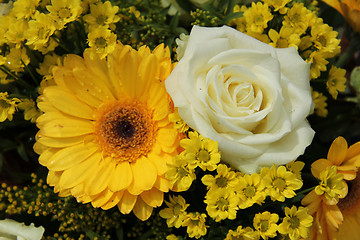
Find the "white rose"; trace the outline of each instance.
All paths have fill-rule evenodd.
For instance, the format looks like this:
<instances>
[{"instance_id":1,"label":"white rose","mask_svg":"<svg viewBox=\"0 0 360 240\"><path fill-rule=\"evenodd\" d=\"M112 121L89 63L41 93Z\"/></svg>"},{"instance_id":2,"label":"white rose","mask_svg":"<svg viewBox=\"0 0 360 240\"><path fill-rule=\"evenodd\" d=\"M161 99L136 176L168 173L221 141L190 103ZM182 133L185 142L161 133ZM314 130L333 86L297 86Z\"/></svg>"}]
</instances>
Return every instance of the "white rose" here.
<instances>
[{"instance_id":1,"label":"white rose","mask_svg":"<svg viewBox=\"0 0 360 240\"><path fill-rule=\"evenodd\" d=\"M251 173L258 171L259 167L285 164L297 158L312 141L314 133L306 119L307 115L313 110L313 105L310 88L309 79L310 64L305 62L299 55L295 48L276 49L249 36L229 27L209 28L194 26L190 34L184 55L178 63L166 81L166 87L175 104L182 119L191 127L197 131L204 137L210 138L218 142L223 161L244 172Z\"/></svg>"},{"instance_id":2,"label":"white rose","mask_svg":"<svg viewBox=\"0 0 360 240\"><path fill-rule=\"evenodd\" d=\"M42 237L45 230L42 226L36 228L32 222L28 227L24 223L20 223L16 221L9 219L3 219L5 220L0 220L0 239L7 240L17 239L18 240L40 240Z\"/></svg>"}]
</instances>

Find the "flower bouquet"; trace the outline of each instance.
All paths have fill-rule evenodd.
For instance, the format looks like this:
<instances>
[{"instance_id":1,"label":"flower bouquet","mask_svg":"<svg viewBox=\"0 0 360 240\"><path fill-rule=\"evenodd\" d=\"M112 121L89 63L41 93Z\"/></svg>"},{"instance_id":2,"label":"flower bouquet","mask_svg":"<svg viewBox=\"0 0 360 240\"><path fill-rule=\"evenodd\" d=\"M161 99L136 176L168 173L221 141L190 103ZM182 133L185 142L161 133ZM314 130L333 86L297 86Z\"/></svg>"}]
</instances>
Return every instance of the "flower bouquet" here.
<instances>
[{"instance_id":1,"label":"flower bouquet","mask_svg":"<svg viewBox=\"0 0 360 240\"><path fill-rule=\"evenodd\" d=\"M360 3L356 0L341 1L273 0L250 1L240 0L103 1L99 0L18 0L1 2L0 10L0 237L23 239L228 239L360 239L360 184L358 170L360 166L360 133L359 129L360 63Z\"/></svg>"}]
</instances>

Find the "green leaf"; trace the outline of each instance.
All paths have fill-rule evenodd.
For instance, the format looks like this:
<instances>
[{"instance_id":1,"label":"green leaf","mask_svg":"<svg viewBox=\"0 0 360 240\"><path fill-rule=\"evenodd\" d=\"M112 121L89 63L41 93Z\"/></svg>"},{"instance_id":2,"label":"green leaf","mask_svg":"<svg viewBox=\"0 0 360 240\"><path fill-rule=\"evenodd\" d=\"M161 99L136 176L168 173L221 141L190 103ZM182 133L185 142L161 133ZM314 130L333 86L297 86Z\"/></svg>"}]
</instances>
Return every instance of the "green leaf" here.
<instances>
[{"instance_id":1,"label":"green leaf","mask_svg":"<svg viewBox=\"0 0 360 240\"><path fill-rule=\"evenodd\" d=\"M20 156L24 161L29 162L30 160L26 152L26 149L24 144L22 143L18 146L17 151Z\"/></svg>"},{"instance_id":2,"label":"green leaf","mask_svg":"<svg viewBox=\"0 0 360 240\"><path fill-rule=\"evenodd\" d=\"M239 18L243 16L243 12L234 12L232 13L231 13L226 16L225 17L223 21L224 21L224 24L226 24L232 20L233 19Z\"/></svg>"}]
</instances>

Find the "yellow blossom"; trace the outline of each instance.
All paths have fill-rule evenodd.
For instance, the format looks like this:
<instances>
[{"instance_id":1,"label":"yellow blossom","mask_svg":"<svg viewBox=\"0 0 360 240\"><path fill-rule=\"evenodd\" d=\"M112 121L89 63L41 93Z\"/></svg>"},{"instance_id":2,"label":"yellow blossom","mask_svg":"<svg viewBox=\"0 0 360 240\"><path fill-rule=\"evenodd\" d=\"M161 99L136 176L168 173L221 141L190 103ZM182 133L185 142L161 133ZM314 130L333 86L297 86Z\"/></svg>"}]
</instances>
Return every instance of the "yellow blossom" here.
<instances>
[{"instance_id":1,"label":"yellow blossom","mask_svg":"<svg viewBox=\"0 0 360 240\"><path fill-rule=\"evenodd\" d=\"M337 39L338 32L334 31L333 32L333 28L326 24L324 24L322 19L318 18L315 23L311 26L311 39L313 42L315 47L326 54L325 56L328 58L334 56L340 52L340 39Z\"/></svg>"},{"instance_id":2,"label":"yellow blossom","mask_svg":"<svg viewBox=\"0 0 360 240\"><path fill-rule=\"evenodd\" d=\"M315 114L321 117L326 117L328 113L328 110L326 109L327 105L326 101L327 99L328 98L321 93L316 91L312 91L312 98L315 105Z\"/></svg>"},{"instance_id":3,"label":"yellow blossom","mask_svg":"<svg viewBox=\"0 0 360 240\"><path fill-rule=\"evenodd\" d=\"M27 30L28 26L28 21L24 19L18 19L17 21L15 17L11 17L9 16L10 19L9 26L4 36L7 40L8 43L13 43L18 48L20 48L22 43L25 39L25 37L24 32Z\"/></svg>"},{"instance_id":4,"label":"yellow blossom","mask_svg":"<svg viewBox=\"0 0 360 240\"><path fill-rule=\"evenodd\" d=\"M292 0L264 0L264 3L268 4L270 7L274 8L274 12L279 11L280 14L284 14L286 13L288 9L288 8L284 6Z\"/></svg>"},{"instance_id":5,"label":"yellow blossom","mask_svg":"<svg viewBox=\"0 0 360 240\"><path fill-rule=\"evenodd\" d=\"M90 25L90 27L97 27L99 26L107 28L109 27L120 20L120 16L116 15L119 10L119 6L112 6L111 2L109 1L103 2L105 3L100 2L93 4L90 5L90 13L84 16L84 21Z\"/></svg>"},{"instance_id":6,"label":"yellow blossom","mask_svg":"<svg viewBox=\"0 0 360 240\"><path fill-rule=\"evenodd\" d=\"M52 53L50 54L46 54L44 58L42 63L39 64L39 68L35 70L39 73L39 74L44 76L49 77L52 75L52 69L56 66L61 66L63 62L63 57L56 54L57 53Z\"/></svg>"},{"instance_id":7,"label":"yellow blossom","mask_svg":"<svg viewBox=\"0 0 360 240\"><path fill-rule=\"evenodd\" d=\"M265 187L263 182L259 174L255 173L250 175L247 174L243 176L238 178L238 183L235 188L235 189L240 200L239 204L239 208L244 209L250 207L254 204L256 203L258 204L262 204L266 197L266 195L264 189Z\"/></svg>"},{"instance_id":8,"label":"yellow blossom","mask_svg":"<svg viewBox=\"0 0 360 240\"><path fill-rule=\"evenodd\" d=\"M172 160L168 162L167 163L168 169L165 176L170 182L172 186L172 190L175 191L185 191L190 188L191 185L193 181L196 177L194 169L189 167L188 163L185 158L183 154L179 154L181 155L174 156Z\"/></svg>"},{"instance_id":9,"label":"yellow blossom","mask_svg":"<svg viewBox=\"0 0 360 240\"><path fill-rule=\"evenodd\" d=\"M326 71L327 67L326 66L329 62L325 59L327 59L327 55L326 52L320 51L313 51L310 55L308 59L306 59L307 62L311 62L310 71L310 77L311 79L315 79L319 77L322 71Z\"/></svg>"},{"instance_id":10,"label":"yellow blossom","mask_svg":"<svg viewBox=\"0 0 360 240\"><path fill-rule=\"evenodd\" d=\"M292 172L296 175L298 179L301 179L301 171L305 165L305 163L301 161L297 161L295 160L287 164L286 165L287 170L291 171Z\"/></svg>"},{"instance_id":11,"label":"yellow blossom","mask_svg":"<svg viewBox=\"0 0 360 240\"><path fill-rule=\"evenodd\" d=\"M21 101L17 98L9 98L9 96L7 92L0 92L0 122L3 122L8 119L10 121L12 121L13 117L14 112L15 113L17 106L17 104Z\"/></svg>"},{"instance_id":12,"label":"yellow blossom","mask_svg":"<svg viewBox=\"0 0 360 240\"><path fill-rule=\"evenodd\" d=\"M187 215L185 221L184 220L183 226L186 226L187 228L187 234L188 232L190 238L194 238L198 239L202 236L206 235L208 226L205 225L206 218L206 214L201 214L197 212L192 212L188 214Z\"/></svg>"},{"instance_id":13,"label":"yellow blossom","mask_svg":"<svg viewBox=\"0 0 360 240\"><path fill-rule=\"evenodd\" d=\"M273 17L269 8L267 4L264 4L260 2L254 3L253 1L251 7L246 10L243 15L247 25L247 31L252 32L258 33L262 33L264 29L268 26L267 24Z\"/></svg>"},{"instance_id":14,"label":"yellow blossom","mask_svg":"<svg viewBox=\"0 0 360 240\"><path fill-rule=\"evenodd\" d=\"M311 226L313 221L313 217L307 213L307 208L301 207L298 208L298 209L294 206L290 207L292 208L285 207L285 216L283 219L282 223L279 225L278 230L281 234L285 234L288 235L291 240L305 239L308 237L308 233L309 229Z\"/></svg>"},{"instance_id":15,"label":"yellow blossom","mask_svg":"<svg viewBox=\"0 0 360 240\"><path fill-rule=\"evenodd\" d=\"M227 190L223 189L215 191L213 190L209 190L206 196L204 201L207 205L206 209L208 213L208 215L212 218L217 222L218 222L225 219L230 219L232 220L236 218L236 214L238 209L239 198L236 195L234 191Z\"/></svg>"},{"instance_id":16,"label":"yellow blossom","mask_svg":"<svg viewBox=\"0 0 360 240\"><path fill-rule=\"evenodd\" d=\"M24 118L25 120L29 120L33 123L35 123L37 118L42 114L36 106L35 102L31 99L22 99L20 103L18 104L18 108L24 111Z\"/></svg>"},{"instance_id":17,"label":"yellow blossom","mask_svg":"<svg viewBox=\"0 0 360 240\"><path fill-rule=\"evenodd\" d=\"M344 92L346 88L346 76L345 78L346 70L344 69L338 68L334 66L332 66L329 72L329 77L326 84L329 92L334 99L337 99L338 92Z\"/></svg>"},{"instance_id":18,"label":"yellow blossom","mask_svg":"<svg viewBox=\"0 0 360 240\"><path fill-rule=\"evenodd\" d=\"M270 45L276 48L284 48L291 47L293 46L297 48L301 41L300 39L300 35L296 33L294 28L284 27L284 26L280 29L279 33L274 30L275 29L270 29L268 33L269 36L272 41Z\"/></svg>"},{"instance_id":19,"label":"yellow blossom","mask_svg":"<svg viewBox=\"0 0 360 240\"><path fill-rule=\"evenodd\" d=\"M174 128L176 129L180 132L185 132L189 130L189 126L183 121L177 111L176 109L175 112L169 115L169 121L174 123Z\"/></svg>"},{"instance_id":20,"label":"yellow blossom","mask_svg":"<svg viewBox=\"0 0 360 240\"><path fill-rule=\"evenodd\" d=\"M167 236L166 239L167 240L178 240L178 238L173 234L171 234Z\"/></svg>"},{"instance_id":21,"label":"yellow blossom","mask_svg":"<svg viewBox=\"0 0 360 240\"><path fill-rule=\"evenodd\" d=\"M224 189L233 188L237 183L239 174L233 171L225 165L223 164L219 164L217 168L217 174L215 177L209 174L206 175L202 177L201 182L202 180L203 184L207 186L207 189L212 190Z\"/></svg>"},{"instance_id":22,"label":"yellow blossom","mask_svg":"<svg viewBox=\"0 0 360 240\"><path fill-rule=\"evenodd\" d=\"M167 223L168 227L173 227L180 228L183 223L185 219L186 213L187 215L186 208L189 206L183 197L179 195L180 196L173 196L175 197L169 196L169 198L170 202L166 201L165 202L168 208L165 208L161 210L160 209L159 216L165 219Z\"/></svg>"},{"instance_id":23,"label":"yellow blossom","mask_svg":"<svg viewBox=\"0 0 360 240\"><path fill-rule=\"evenodd\" d=\"M294 191L300 189L303 184L301 180L297 178L296 174L292 173L292 172L287 170L285 166L281 166L277 167L274 165L269 169L266 167L261 170L261 174L263 177L264 184L266 188L266 191L273 201L285 201L285 198L291 198L296 195Z\"/></svg>"},{"instance_id":24,"label":"yellow blossom","mask_svg":"<svg viewBox=\"0 0 360 240\"><path fill-rule=\"evenodd\" d=\"M305 7L303 3L300 3L294 2L293 6L288 10L286 16L285 14L284 19L282 23L284 27L289 27L293 29L294 29L294 31L300 35L304 33L306 33L305 32L309 26L311 26L317 17L315 14Z\"/></svg>"},{"instance_id":25,"label":"yellow blossom","mask_svg":"<svg viewBox=\"0 0 360 240\"><path fill-rule=\"evenodd\" d=\"M276 223L278 222L279 218L278 214L267 212L269 211L264 211L266 212L256 214L253 220L253 224L254 228L259 234L262 238L266 240L270 237L271 238L276 236L277 234L276 233L278 229L278 225Z\"/></svg>"},{"instance_id":26,"label":"yellow blossom","mask_svg":"<svg viewBox=\"0 0 360 240\"><path fill-rule=\"evenodd\" d=\"M13 2L13 7L10 11L10 14L14 15L17 19L30 19L36 11L36 9L39 4L40 0L18 0Z\"/></svg>"},{"instance_id":27,"label":"yellow blossom","mask_svg":"<svg viewBox=\"0 0 360 240\"><path fill-rule=\"evenodd\" d=\"M242 228L241 224L240 226L237 227L236 231L230 230L229 231L225 239L226 240L258 240L260 237L259 233L250 227Z\"/></svg>"},{"instance_id":28,"label":"yellow blossom","mask_svg":"<svg viewBox=\"0 0 360 240\"><path fill-rule=\"evenodd\" d=\"M91 59L92 57L93 59L95 55L99 55L100 59L104 59L106 56L114 51L116 44L116 40L117 36L110 30L102 27L98 27L91 30L91 31L88 35L88 43L90 47L89 51Z\"/></svg>"},{"instance_id":29,"label":"yellow blossom","mask_svg":"<svg viewBox=\"0 0 360 240\"><path fill-rule=\"evenodd\" d=\"M27 65L30 63L30 59L27 54L26 50L24 47L18 48L12 47L14 48L10 48L10 52L6 55L6 60L4 65L13 72L17 73L18 72L22 71L24 69L25 65Z\"/></svg>"},{"instance_id":30,"label":"yellow blossom","mask_svg":"<svg viewBox=\"0 0 360 240\"><path fill-rule=\"evenodd\" d=\"M46 6L46 8L49 12L49 17L53 19L56 23L56 27L60 30L64 28L67 23L74 21L79 17L82 12L81 1L82 0L51 0L51 5Z\"/></svg>"},{"instance_id":31,"label":"yellow blossom","mask_svg":"<svg viewBox=\"0 0 360 240\"><path fill-rule=\"evenodd\" d=\"M212 171L216 169L217 165L220 161L220 154L218 150L218 143L208 138L204 138L196 132L189 132L189 139L184 139L180 141L180 145L185 149L185 158L188 162L193 168L200 167L203 171L207 170Z\"/></svg>"}]
</instances>

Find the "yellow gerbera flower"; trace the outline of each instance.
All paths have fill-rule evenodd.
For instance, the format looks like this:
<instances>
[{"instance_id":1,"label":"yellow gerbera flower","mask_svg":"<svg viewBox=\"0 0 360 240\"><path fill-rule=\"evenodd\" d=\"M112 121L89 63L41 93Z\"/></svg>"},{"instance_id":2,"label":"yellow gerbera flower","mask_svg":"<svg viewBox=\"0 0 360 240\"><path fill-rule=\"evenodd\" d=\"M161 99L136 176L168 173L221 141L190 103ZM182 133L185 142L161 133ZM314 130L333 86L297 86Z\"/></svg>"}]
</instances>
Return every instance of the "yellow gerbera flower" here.
<instances>
[{"instance_id":1,"label":"yellow gerbera flower","mask_svg":"<svg viewBox=\"0 0 360 240\"><path fill-rule=\"evenodd\" d=\"M171 102L164 85L163 72L170 72L160 66L172 66L162 62L171 62L169 49L160 44L152 53L145 45L137 51L128 46L124 46L119 43L105 61L98 58L91 59L88 51L84 51L84 58L74 55L68 55L64 60L64 65L54 68L53 73L56 85L46 87L40 97L38 106L45 113L37 119L38 133L34 149L40 156L38 161L49 169L47 181L60 196L73 195L81 203L91 202L93 206L108 209L117 205L122 214L134 213L139 219L144 220L150 217L153 208L161 205L163 201L163 193L169 190L170 184L165 175L167 168L166 162L176 154L179 143L179 134L168 120L168 115L172 112Z\"/></svg>"}]
</instances>

